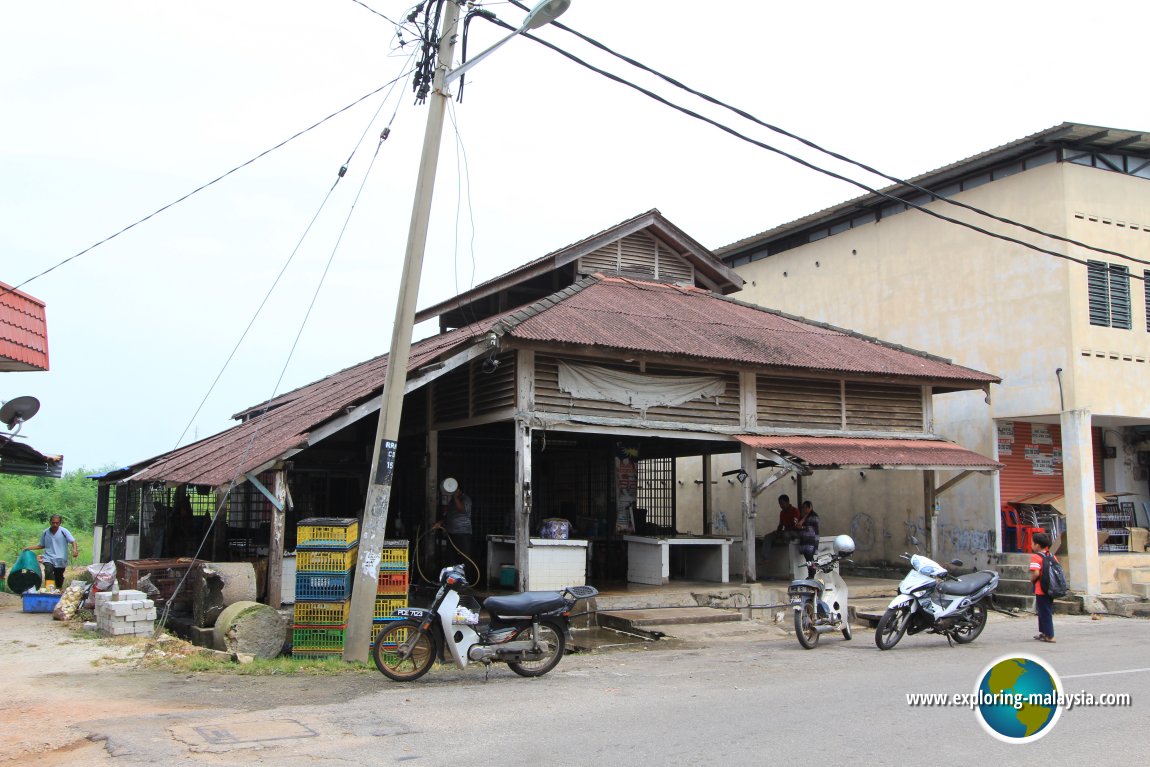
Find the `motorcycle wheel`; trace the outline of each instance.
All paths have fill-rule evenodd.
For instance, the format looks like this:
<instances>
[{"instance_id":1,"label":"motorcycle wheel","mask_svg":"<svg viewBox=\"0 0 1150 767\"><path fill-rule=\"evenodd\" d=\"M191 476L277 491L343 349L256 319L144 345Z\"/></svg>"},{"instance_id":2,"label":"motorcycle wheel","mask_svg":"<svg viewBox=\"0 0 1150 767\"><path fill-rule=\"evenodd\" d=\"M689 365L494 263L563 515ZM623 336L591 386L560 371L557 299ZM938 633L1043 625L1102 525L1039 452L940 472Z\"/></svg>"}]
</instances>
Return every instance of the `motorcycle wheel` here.
<instances>
[{"instance_id":1,"label":"motorcycle wheel","mask_svg":"<svg viewBox=\"0 0 1150 767\"><path fill-rule=\"evenodd\" d=\"M842 634L845 640L850 641L853 637L853 633L851 628L849 624L844 624L842 630Z\"/></svg>"},{"instance_id":2,"label":"motorcycle wheel","mask_svg":"<svg viewBox=\"0 0 1150 767\"><path fill-rule=\"evenodd\" d=\"M414 621L400 621L387 626L377 635L373 652L374 662L380 672L394 681L413 681L421 677L432 667L438 654L434 638L431 634L421 628L419 623ZM399 647L412 638L410 656L401 659L398 652Z\"/></svg>"},{"instance_id":3,"label":"motorcycle wheel","mask_svg":"<svg viewBox=\"0 0 1150 767\"><path fill-rule=\"evenodd\" d=\"M889 608L885 611L876 628L875 639L876 644L880 650L890 650L900 641L908 626L910 617L910 605L905 605L897 608Z\"/></svg>"},{"instance_id":4,"label":"motorcycle wheel","mask_svg":"<svg viewBox=\"0 0 1150 767\"><path fill-rule=\"evenodd\" d=\"M544 675L553 669L559 662L564 654L566 638L563 627L553 621L540 621L538 638L544 647L542 656L537 660L508 662L508 666L517 674L526 677L536 677ZM527 626L517 632L511 641L531 639L532 626Z\"/></svg>"},{"instance_id":5,"label":"motorcycle wheel","mask_svg":"<svg viewBox=\"0 0 1150 767\"><path fill-rule=\"evenodd\" d=\"M964 625L954 630L952 634L954 641L961 644L970 643L980 635L987 621L987 609L984 602L978 602L970 608L970 618L972 625Z\"/></svg>"},{"instance_id":6,"label":"motorcycle wheel","mask_svg":"<svg viewBox=\"0 0 1150 767\"><path fill-rule=\"evenodd\" d=\"M794 611L794 620L796 637L801 645L808 650L816 647L819 641L820 634L815 630L815 608L812 602L808 601L803 604L802 609Z\"/></svg>"}]
</instances>

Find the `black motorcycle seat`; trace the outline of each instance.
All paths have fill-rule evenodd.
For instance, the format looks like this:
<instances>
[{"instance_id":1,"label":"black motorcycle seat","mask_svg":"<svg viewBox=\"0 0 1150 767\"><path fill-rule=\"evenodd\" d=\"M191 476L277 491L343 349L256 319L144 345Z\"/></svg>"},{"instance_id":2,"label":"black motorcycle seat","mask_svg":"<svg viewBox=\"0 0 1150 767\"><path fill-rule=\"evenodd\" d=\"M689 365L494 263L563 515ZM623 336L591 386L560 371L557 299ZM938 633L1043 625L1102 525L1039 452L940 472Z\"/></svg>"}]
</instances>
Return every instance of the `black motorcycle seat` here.
<instances>
[{"instance_id":1,"label":"black motorcycle seat","mask_svg":"<svg viewBox=\"0 0 1150 767\"><path fill-rule=\"evenodd\" d=\"M526 616L537 615L564 607L566 603L561 593L554 591L529 591L503 596L492 596L484 600L483 606L490 614L504 617L513 616Z\"/></svg>"},{"instance_id":2,"label":"black motorcycle seat","mask_svg":"<svg viewBox=\"0 0 1150 767\"><path fill-rule=\"evenodd\" d=\"M962 576L956 581L944 580L938 588L941 593L954 596L967 596L976 592L985 587L995 577L996 573L985 571L980 571L975 573Z\"/></svg>"}]
</instances>

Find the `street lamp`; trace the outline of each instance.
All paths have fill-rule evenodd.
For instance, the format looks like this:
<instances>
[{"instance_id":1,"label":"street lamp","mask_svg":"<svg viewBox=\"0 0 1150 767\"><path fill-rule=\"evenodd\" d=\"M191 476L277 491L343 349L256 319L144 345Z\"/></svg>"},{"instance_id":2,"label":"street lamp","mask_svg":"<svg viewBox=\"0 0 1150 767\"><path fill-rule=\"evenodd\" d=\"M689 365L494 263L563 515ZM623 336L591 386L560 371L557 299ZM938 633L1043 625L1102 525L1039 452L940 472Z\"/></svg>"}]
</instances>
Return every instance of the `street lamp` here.
<instances>
[{"instance_id":1,"label":"street lamp","mask_svg":"<svg viewBox=\"0 0 1150 767\"><path fill-rule=\"evenodd\" d=\"M456 70L450 70L457 35L455 31L459 14L458 0L440 0L447 3L440 30L438 60L433 80L433 97L430 103L399 291L373 455L372 470L360 533L359 550L343 654L344 661L366 662L373 618L378 572L385 534L412 334L437 164L448 97L447 85L514 36L549 23L568 9L571 0L543 0L528 15L519 29Z\"/></svg>"}]
</instances>

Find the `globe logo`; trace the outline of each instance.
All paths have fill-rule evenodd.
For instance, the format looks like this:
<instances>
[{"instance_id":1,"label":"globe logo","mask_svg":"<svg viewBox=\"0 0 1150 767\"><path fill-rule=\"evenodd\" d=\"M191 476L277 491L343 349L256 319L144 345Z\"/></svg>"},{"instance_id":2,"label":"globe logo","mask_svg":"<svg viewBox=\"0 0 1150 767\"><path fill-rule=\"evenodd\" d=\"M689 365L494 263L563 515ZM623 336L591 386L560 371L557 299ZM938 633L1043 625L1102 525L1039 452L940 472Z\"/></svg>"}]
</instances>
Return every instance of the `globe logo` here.
<instances>
[{"instance_id":1,"label":"globe logo","mask_svg":"<svg viewBox=\"0 0 1150 767\"><path fill-rule=\"evenodd\" d=\"M983 670L975 687L976 714L985 730L999 740L1010 743L1027 743L1038 739L1050 732L1061 714L1061 683L1053 669L1037 657L1021 654L1013 656L1004 656L994 661Z\"/></svg>"}]
</instances>

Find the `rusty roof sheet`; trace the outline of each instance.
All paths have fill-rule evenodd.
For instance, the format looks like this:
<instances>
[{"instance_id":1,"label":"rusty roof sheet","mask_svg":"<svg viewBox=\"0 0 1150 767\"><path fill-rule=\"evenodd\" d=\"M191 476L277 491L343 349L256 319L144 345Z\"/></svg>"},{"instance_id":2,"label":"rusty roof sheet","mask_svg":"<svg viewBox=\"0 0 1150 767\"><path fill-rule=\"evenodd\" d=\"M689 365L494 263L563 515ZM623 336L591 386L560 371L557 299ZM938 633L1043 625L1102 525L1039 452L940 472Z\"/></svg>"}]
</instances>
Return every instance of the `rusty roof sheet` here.
<instances>
[{"instance_id":1,"label":"rusty roof sheet","mask_svg":"<svg viewBox=\"0 0 1150 767\"><path fill-rule=\"evenodd\" d=\"M438 316L483 296L488 295L554 269L567 262L635 232L650 229L676 242L684 255L704 274L717 283L726 294L743 288L744 280L740 275L721 261L710 251L665 218L658 209L652 209L531 261L503 274L488 280L452 298L421 310L416 315L416 323Z\"/></svg>"},{"instance_id":2,"label":"rusty roof sheet","mask_svg":"<svg viewBox=\"0 0 1150 767\"><path fill-rule=\"evenodd\" d=\"M628 351L653 353L764 368L927 379L967 389L1000 381L998 377L954 364L945 359L830 326L742 302L693 287L596 274L495 323L514 338L536 342L599 347Z\"/></svg>"},{"instance_id":3,"label":"rusty roof sheet","mask_svg":"<svg viewBox=\"0 0 1150 767\"><path fill-rule=\"evenodd\" d=\"M345 413L347 408L366 402L381 393L387 367L387 355L382 355L245 410L238 415L249 419L240 424L215 435L130 467L131 479L221 486L292 451L306 446L310 432L332 419ZM413 372L487 331L486 326L470 326L413 343L408 369Z\"/></svg>"},{"instance_id":4,"label":"rusty roof sheet","mask_svg":"<svg viewBox=\"0 0 1150 767\"><path fill-rule=\"evenodd\" d=\"M855 469L878 468L932 469L995 470L1002 468L1000 463L948 441L924 439L894 439L794 436L757 436L745 435L737 437L739 441L759 451L777 451L784 456L796 458L802 463L814 469Z\"/></svg>"},{"instance_id":5,"label":"rusty roof sheet","mask_svg":"<svg viewBox=\"0 0 1150 767\"><path fill-rule=\"evenodd\" d=\"M442 358L491 331L514 339L553 345L557 352L572 345L624 352L647 352L680 357L688 360L783 370L909 378L958 389L979 388L999 379L931 355L888 344L853 333L736 301L698 288L596 274L537 302L483 322L419 341L412 346L409 372ZM221 433L130 467L134 479L220 486L306 445L311 431L380 393L386 370L386 356L380 356L237 413L247 421Z\"/></svg>"},{"instance_id":6,"label":"rusty roof sheet","mask_svg":"<svg viewBox=\"0 0 1150 767\"><path fill-rule=\"evenodd\" d=\"M0 371L47 371L49 367L45 303L0 281Z\"/></svg>"}]
</instances>

